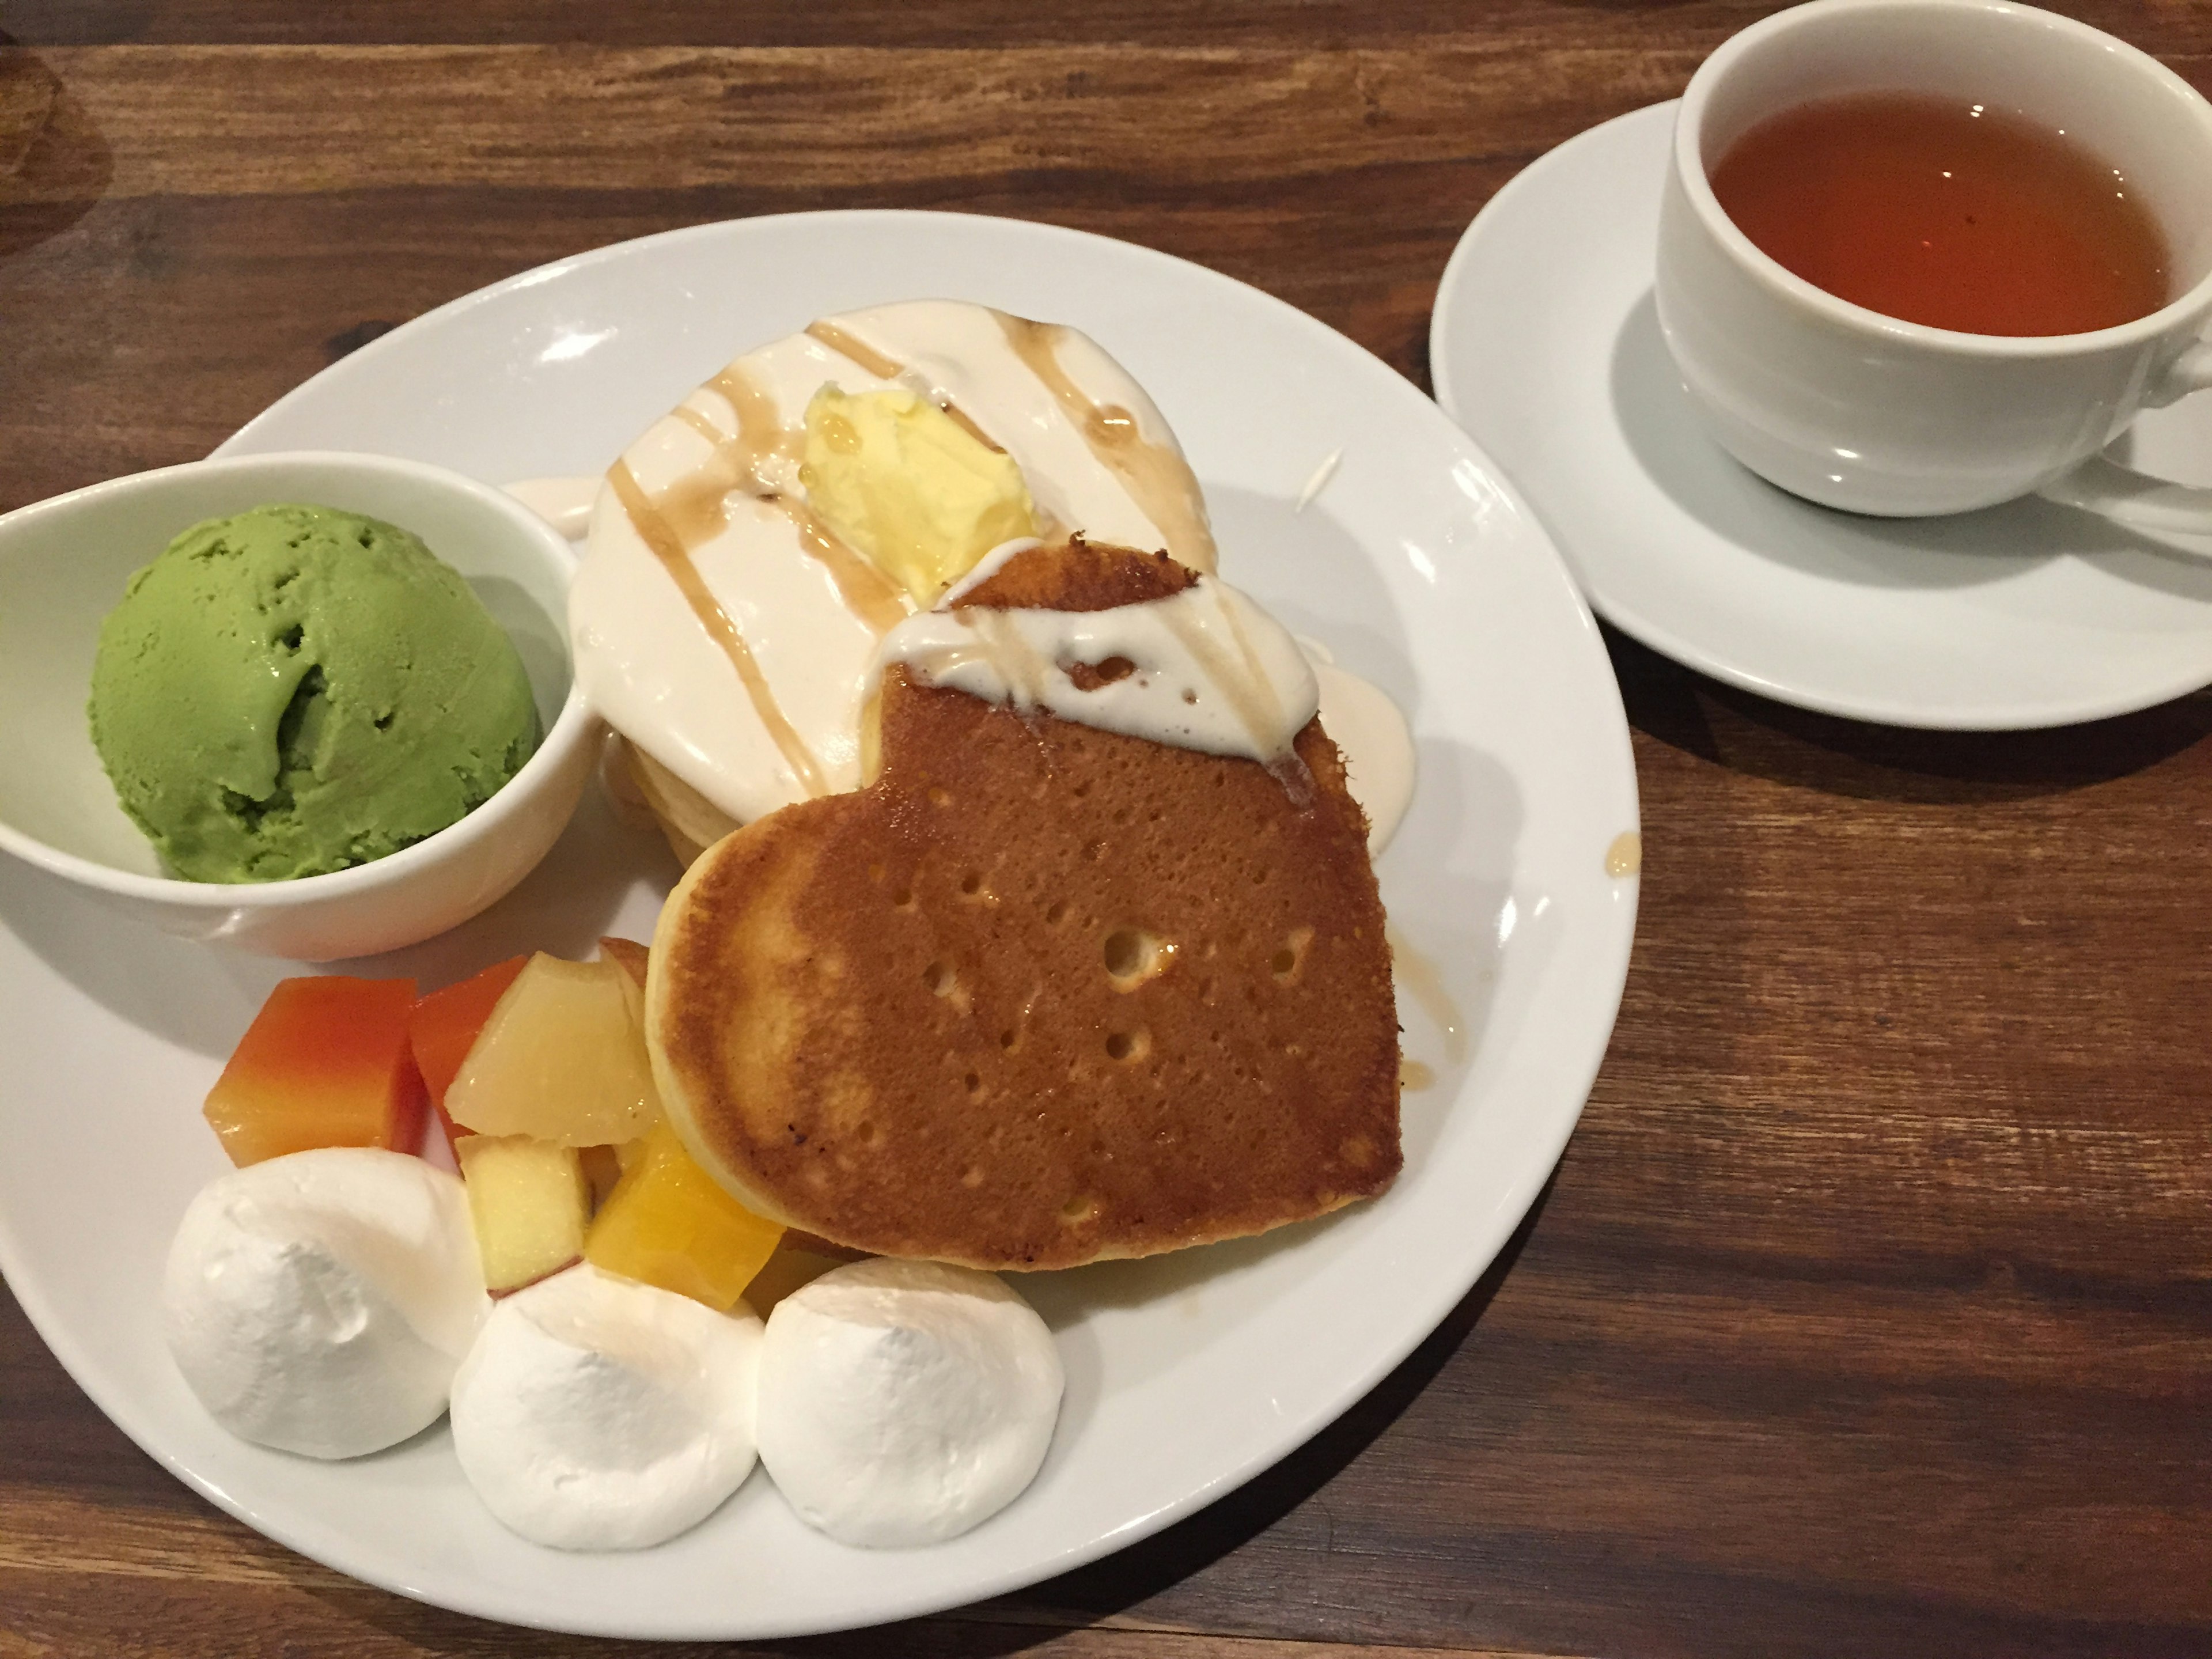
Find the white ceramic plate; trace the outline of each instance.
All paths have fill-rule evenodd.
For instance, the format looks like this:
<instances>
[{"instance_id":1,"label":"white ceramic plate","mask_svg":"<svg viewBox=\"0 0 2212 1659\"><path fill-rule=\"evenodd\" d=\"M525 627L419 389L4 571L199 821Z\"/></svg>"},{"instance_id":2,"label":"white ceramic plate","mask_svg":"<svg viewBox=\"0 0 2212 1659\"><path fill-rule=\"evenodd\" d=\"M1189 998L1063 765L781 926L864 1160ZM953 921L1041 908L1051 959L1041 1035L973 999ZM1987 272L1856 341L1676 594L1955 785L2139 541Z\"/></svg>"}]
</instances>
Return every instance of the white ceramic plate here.
<instances>
[{"instance_id":1,"label":"white ceramic plate","mask_svg":"<svg viewBox=\"0 0 2212 1659\"><path fill-rule=\"evenodd\" d=\"M1439 400L1523 489L1600 615L1655 648L1705 672L1785 702L1887 724L1974 729L2040 727L2098 718L2158 703L2212 681L2212 541L2149 538L2038 499L1942 520L1881 520L1821 509L1773 489L1739 465L1707 436L1659 334L1651 298L1659 204L1675 107L1671 102L1631 113L1583 133L1536 161L1496 195L1467 230L1447 268L1431 320L1431 367ZM2212 476L2212 397L2148 414L2125 440L2136 465L2191 483Z\"/></svg>"},{"instance_id":2,"label":"white ceramic plate","mask_svg":"<svg viewBox=\"0 0 2212 1659\"><path fill-rule=\"evenodd\" d=\"M966 297L1086 328L1152 390L1185 443L1212 502L1226 572L1410 710L1423 773L1411 817L1379 867L1392 915L1441 974L1467 1027L1462 1048L1409 996L1407 1047L1439 1080L1406 1098L1407 1172L1382 1201L1252 1242L1027 1279L1022 1285L1057 1330L1070 1381L1056 1442L1038 1481L1015 1505L966 1537L923 1551L858 1553L806 1530L759 1473L716 1516L671 1545L635 1555L559 1556L505 1534L465 1488L442 1426L375 1458L325 1466L234 1442L201 1413L167 1360L157 1321L158 1266L189 1194L224 1165L196 1105L281 967L190 946L114 920L22 866L1 865L0 1263L38 1328L85 1389L129 1435L208 1498L276 1540L359 1578L458 1610L526 1625L630 1637L756 1638L862 1625L941 1608L1026 1585L1136 1540L1236 1486L1320 1430L1391 1369L1467 1291L1532 1201L1571 1131L1606 1046L1629 956L1637 884L1607 876L1607 847L1638 822L1630 749L1618 695L1593 623L1546 537L1482 453L1398 374L1324 326L1246 286L1153 252L1033 224L950 216L854 212L702 226L532 270L416 320L315 378L248 426L225 451L348 447L436 460L490 482L599 471L638 430L738 351L825 313L904 296ZM644 937L673 869L663 851L613 822L595 793L547 865L478 922L379 966L437 981L532 946L580 956L606 930ZM1292 505L1318 463L1341 448L1342 465L1304 513Z\"/></svg>"}]
</instances>

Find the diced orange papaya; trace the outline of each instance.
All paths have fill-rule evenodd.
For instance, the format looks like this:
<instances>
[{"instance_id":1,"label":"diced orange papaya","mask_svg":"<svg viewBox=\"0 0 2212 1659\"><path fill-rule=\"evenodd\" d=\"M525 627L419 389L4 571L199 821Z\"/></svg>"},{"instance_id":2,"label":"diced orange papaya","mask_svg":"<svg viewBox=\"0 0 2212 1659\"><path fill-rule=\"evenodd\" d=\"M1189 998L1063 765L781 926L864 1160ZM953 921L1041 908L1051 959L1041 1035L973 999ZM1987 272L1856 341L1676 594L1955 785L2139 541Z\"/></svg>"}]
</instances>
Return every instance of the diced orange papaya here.
<instances>
[{"instance_id":1,"label":"diced orange papaya","mask_svg":"<svg viewBox=\"0 0 2212 1659\"><path fill-rule=\"evenodd\" d=\"M592 1224L584 1246L586 1259L605 1271L675 1291L725 1312L732 1305L774 1253L784 1229L741 1206L691 1158L665 1121L655 1124Z\"/></svg>"},{"instance_id":2,"label":"diced orange papaya","mask_svg":"<svg viewBox=\"0 0 2212 1659\"><path fill-rule=\"evenodd\" d=\"M500 999L527 963L527 957L519 956L489 966L471 977L417 998L409 1015L409 1037L432 1103L443 1110L447 1091Z\"/></svg>"},{"instance_id":3,"label":"diced orange papaya","mask_svg":"<svg viewBox=\"0 0 2212 1659\"><path fill-rule=\"evenodd\" d=\"M234 1164L243 1166L298 1151L325 1146L375 1146L411 1153L420 1147L427 1094L409 1043L408 1017L416 990L412 980L314 976L283 981L275 988L236 1048L205 1103L204 1112Z\"/></svg>"}]
</instances>

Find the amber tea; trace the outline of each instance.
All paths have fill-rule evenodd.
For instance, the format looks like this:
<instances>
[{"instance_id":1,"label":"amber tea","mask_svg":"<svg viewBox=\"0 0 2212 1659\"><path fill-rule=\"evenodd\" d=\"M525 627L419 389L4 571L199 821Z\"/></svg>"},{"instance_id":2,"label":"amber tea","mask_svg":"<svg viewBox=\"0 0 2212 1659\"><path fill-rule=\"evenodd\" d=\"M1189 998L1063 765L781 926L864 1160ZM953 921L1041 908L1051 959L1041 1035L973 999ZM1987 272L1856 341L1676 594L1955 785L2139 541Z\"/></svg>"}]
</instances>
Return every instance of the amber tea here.
<instances>
[{"instance_id":1,"label":"amber tea","mask_svg":"<svg viewBox=\"0 0 2212 1659\"><path fill-rule=\"evenodd\" d=\"M2046 336L2087 332L2128 323L2159 309L2172 297L2171 255L2160 228L2118 171L2062 134L1996 107L1923 94L1881 93L1829 98L1784 112L1757 124L1730 145L1708 176L1722 210L1756 246L1796 275L1847 301L1913 323L1980 335Z\"/></svg>"}]
</instances>

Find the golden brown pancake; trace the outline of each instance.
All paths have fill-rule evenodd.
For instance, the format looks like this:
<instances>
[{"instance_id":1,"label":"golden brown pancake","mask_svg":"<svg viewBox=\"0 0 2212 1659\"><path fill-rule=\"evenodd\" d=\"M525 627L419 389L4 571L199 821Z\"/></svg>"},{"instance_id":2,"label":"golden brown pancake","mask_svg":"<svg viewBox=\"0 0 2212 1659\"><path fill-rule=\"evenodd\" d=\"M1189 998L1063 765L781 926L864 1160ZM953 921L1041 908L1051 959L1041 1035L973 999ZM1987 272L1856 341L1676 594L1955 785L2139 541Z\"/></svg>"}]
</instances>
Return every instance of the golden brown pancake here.
<instances>
[{"instance_id":1,"label":"golden brown pancake","mask_svg":"<svg viewBox=\"0 0 2212 1659\"><path fill-rule=\"evenodd\" d=\"M664 1106L695 1157L751 1209L854 1249L1000 1268L1058 1267L1255 1233L1382 1192L1401 1168L1397 1030L1382 905L1339 753L1316 719L1297 738L1297 767L1208 755L996 706L956 690L920 687L893 666L882 688L879 776L860 792L793 805L736 831L696 860L665 908L652 954L647 1027ZM1194 579L1163 556L1080 544L1022 555L966 598L973 605L1095 610L1165 597Z\"/></svg>"}]
</instances>

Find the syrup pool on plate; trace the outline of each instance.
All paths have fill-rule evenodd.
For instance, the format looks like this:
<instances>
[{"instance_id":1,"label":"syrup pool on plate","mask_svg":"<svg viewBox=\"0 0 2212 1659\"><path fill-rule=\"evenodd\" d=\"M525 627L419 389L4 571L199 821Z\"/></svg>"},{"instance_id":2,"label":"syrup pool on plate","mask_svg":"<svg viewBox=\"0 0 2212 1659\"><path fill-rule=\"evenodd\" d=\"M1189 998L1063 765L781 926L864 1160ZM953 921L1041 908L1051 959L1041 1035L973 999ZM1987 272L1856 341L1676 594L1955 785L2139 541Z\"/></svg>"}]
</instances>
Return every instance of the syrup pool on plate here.
<instances>
[{"instance_id":1,"label":"syrup pool on plate","mask_svg":"<svg viewBox=\"0 0 2212 1659\"><path fill-rule=\"evenodd\" d=\"M1958 331L1996 336L2056 336L2112 328L2152 313L2171 299L2171 256L2163 232L2118 171L2064 134L1995 106L1917 94L1871 93L1820 100L1765 118L1735 139L1708 172L1721 208L1760 250L1797 276L1850 302L1910 322Z\"/></svg>"}]
</instances>

